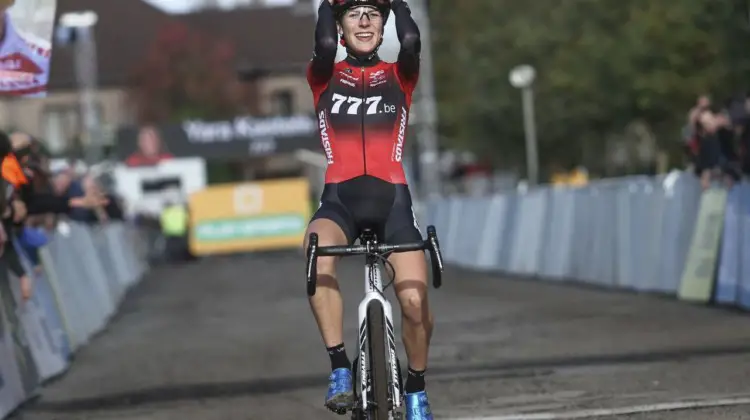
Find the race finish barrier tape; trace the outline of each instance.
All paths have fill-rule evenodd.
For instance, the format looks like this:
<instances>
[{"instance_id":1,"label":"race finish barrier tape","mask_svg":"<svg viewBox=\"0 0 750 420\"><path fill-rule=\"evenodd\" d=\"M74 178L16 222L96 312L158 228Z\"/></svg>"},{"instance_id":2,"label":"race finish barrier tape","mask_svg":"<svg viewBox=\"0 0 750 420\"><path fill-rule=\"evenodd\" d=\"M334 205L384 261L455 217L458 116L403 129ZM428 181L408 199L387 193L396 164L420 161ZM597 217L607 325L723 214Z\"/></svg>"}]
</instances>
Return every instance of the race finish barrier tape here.
<instances>
[{"instance_id":1,"label":"race finish barrier tape","mask_svg":"<svg viewBox=\"0 0 750 420\"><path fill-rule=\"evenodd\" d=\"M426 202L426 225L436 225L446 262L469 268L562 282L569 281L582 282L606 287L672 295L689 302L725 304L750 309L750 236L750 184L738 184L730 190L715 188L702 192L698 181L692 173L675 172L655 177L640 176L601 180L582 186L545 186L524 192L509 192L486 197L448 196Z\"/></svg>"},{"instance_id":2,"label":"race finish barrier tape","mask_svg":"<svg viewBox=\"0 0 750 420\"><path fill-rule=\"evenodd\" d=\"M43 382L65 372L71 363L71 356L95 334L103 329L116 311L127 290L138 282L148 268L144 258L136 251L143 248L139 230L125 223L114 223L92 226L74 223L61 222L48 244L39 250L42 267L34 267L22 247L16 242L12 243L27 274L33 278L34 289L32 297L26 303L21 299L20 280L9 271L4 260L0 262L0 418L4 418L23 402L35 395Z\"/></svg>"}]
</instances>

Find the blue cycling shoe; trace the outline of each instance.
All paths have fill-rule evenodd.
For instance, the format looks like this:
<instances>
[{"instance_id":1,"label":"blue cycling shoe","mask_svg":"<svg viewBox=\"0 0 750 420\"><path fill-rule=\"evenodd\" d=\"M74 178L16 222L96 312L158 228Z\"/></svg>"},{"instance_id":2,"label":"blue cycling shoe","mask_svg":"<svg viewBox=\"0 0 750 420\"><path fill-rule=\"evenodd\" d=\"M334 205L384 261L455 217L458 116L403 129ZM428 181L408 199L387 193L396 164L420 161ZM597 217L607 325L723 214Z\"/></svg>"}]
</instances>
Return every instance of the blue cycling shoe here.
<instances>
[{"instance_id":1,"label":"blue cycling shoe","mask_svg":"<svg viewBox=\"0 0 750 420\"><path fill-rule=\"evenodd\" d=\"M340 414L343 414L354 405L354 397L352 379L352 373L350 369L346 368L338 368L333 371L329 378L329 386L325 406L331 410Z\"/></svg>"},{"instance_id":2,"label":"blue cycling shoe","mask_svg":"<svg viewBox=\"0 0 750 420\"><path fill-rule=\"evenodd\" d=\"M417 392L405 395L405 404L406 420L433 420L432 413L429 404L426 392L424 391Z\"/></svg>"}]
</instances>

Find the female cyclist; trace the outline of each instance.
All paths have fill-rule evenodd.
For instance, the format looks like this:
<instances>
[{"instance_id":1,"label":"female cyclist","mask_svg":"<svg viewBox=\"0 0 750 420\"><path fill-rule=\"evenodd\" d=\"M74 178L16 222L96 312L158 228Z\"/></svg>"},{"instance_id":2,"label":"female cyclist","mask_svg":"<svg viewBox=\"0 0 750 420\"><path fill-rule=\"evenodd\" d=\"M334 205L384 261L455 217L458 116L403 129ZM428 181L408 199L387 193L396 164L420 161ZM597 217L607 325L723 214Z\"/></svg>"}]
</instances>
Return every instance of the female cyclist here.
<instances>
[{"instance_id":1,"label":"female cyclist","mask_svg":"<svg viewBox=\"0 0 750 420\"><path fill-rule=\"evenodd\" d=\"M419 72L420 34L405 0L323 0L319 7L314 54L306 73L313 93L321 140L328 164L320 206L309 225L306 238L313 232L318 234L320 246L352 244L364 228L373 229L380 241L395 244L422 240L415 218L402 164L409 109ZM424 377L433 322L427 299L427 269L423 251L389 255L396 275L394 286L402 311L402 330L409 366L405 388L406 420L432 420L426 393ZM341 413L354 405L351 365L343 345L343 305L336 278L336 259L328 257L318 259L317 270L318 291L309 301L331 360L332 371L326 402L328 409ZM383 39L384 26L390 11L393 12L400 48L397 63L387 63L380 60L377 53ZM334 63L339 42L347 49L346 60Z\"/></svg>"}]
</instances>

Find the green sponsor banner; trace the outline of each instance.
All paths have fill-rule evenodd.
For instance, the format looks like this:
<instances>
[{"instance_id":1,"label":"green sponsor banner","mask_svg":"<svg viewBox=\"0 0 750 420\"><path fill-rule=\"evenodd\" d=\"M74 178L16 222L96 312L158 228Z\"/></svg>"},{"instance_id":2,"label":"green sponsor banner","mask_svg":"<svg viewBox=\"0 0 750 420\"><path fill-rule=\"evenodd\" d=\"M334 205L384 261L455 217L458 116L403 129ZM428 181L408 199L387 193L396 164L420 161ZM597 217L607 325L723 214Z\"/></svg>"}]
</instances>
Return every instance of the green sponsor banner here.
<instances>
[{"instance_id":1,"label":"green sponsor banner","mask_svg":"<svg viewBox=\"0 0 750 420\"><path fill-rule=\"evenodd\" d=\"M681 282L678 297L683 300L708 303L712 295L717 266L720 243L722 234L725 209L727 200L727 190L716 188L705 191L701 198L700 207L693 236Z\"/></svg>"},{"instance_id":2,"label":"green sponsor banner","mask_svg":"<svg viewBox=\"0 0 750 420\"><path fill-rule=\"evenodd\" d=\"M235 253L263 250L296 249L302 245L310 214L309 184L305 178L294 178L241 183L214 186L190 195L191 228L190 243L192 252L196 255Z\"/></svg>"},{"instance_id":3,"label":"green sponsor banner","mask_svg":"<svg viewBox=\"0 0 750 420\"><path fill-rule=\"evenodd\" d=\"M307 223L306 215L298 214L269 215L219 220L204 220L197 225L194 231L196 241L227 241L274 237L297 236L306 229Z\"/></svg>"}]
</instances>

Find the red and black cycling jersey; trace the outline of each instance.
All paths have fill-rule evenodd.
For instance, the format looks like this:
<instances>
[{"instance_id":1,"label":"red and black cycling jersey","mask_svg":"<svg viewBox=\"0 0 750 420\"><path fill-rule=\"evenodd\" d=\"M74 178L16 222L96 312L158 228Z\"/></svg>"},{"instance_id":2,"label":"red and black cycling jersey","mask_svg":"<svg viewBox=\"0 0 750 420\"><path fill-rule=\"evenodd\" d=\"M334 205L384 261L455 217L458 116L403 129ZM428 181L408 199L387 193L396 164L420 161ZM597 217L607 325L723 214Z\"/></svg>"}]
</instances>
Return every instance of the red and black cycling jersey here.
<instances>
[{"instance_id":1,"label":"red and black cycling jersey","mask_svg":"<svg viewBox=\"0 0 750 420\"><path fill-rule=\"evenodd\" d=\"M364 175L373 176L393 184L406 184L402 161L412 95L418 79L420 42L418 29L410 14L408 6L401 0L394 0L391 5L401 46L397 63L382 62L375 53L368 57L355 57L351 54L343 61L334 64L337 45L337 32L332 8L326 0L321 3L316 31L315 54L308 67L307 78L313 94L321 142L327 158L326 183L338 183Z\"/></svg>"}]
</instances>

